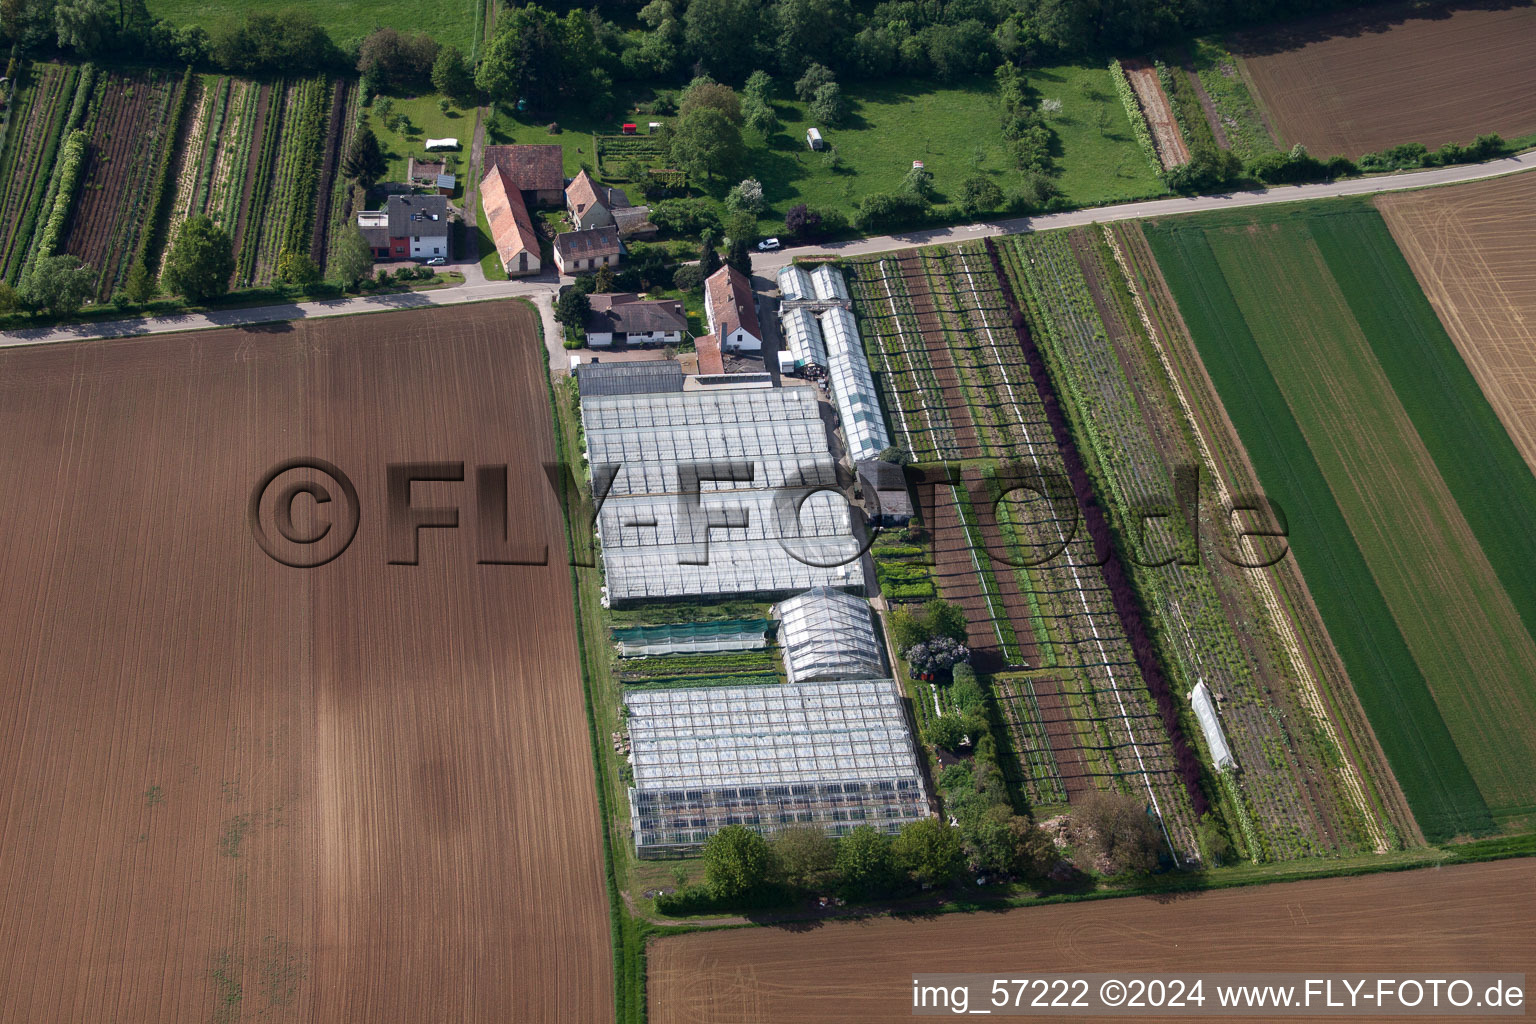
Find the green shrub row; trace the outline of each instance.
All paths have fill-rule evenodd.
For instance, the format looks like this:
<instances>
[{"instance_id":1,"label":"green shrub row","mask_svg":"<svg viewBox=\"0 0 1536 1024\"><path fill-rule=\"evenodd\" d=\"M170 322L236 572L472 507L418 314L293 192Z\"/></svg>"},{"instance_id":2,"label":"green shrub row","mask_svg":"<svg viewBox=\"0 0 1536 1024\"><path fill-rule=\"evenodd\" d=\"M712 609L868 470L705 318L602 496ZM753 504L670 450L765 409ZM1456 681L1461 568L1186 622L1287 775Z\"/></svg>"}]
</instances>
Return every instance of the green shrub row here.
<instances>
[{"instance_id":1,"label":"green shrub row","mask_svg":"<svg viewBox=\"0 0 1536 1024\"><path fill-rule=\"evenodd\" d=\"M90 139L85 132L77 130L71 133L64 145L56 174L57 187L47 221L35 247L35 258L44 258L53 255L74 202Z\"/></svg>"},{"instance_id":2,"label":"green shrub row","mask_svg":"<svg viewBox=\"0 0 1536 1024\"><path fill-rule=\"evenodd\" d=\"M1162 164L1157 154L1151 135L1150 129L1134 90L1118 58L1109 62L1109 70L1117 93L1127 112L1135 137L1154 168L1161 172Z\"/></svg>"}]
</instances>

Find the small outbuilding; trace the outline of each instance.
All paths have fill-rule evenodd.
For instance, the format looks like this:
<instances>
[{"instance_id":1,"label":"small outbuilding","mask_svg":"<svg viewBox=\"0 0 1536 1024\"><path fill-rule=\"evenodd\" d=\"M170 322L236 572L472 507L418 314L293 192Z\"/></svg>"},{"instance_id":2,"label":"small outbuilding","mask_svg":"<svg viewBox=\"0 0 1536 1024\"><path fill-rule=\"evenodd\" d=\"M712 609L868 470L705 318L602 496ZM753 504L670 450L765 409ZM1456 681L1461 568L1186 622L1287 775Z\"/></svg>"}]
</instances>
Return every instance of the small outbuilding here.
<instances>
[{"instance_id":1,"label":"small outbuilding","mask_svg":"<svg viewBox=\"0 0 1536 1024\"><path fill-rule=\"evenodd\" d=\"M913 517L913 507L903 468L897 464L878 459L858 461L857 468L864 494L870 524L876 526L905 526Z\"/></svg>"}]
</instances>

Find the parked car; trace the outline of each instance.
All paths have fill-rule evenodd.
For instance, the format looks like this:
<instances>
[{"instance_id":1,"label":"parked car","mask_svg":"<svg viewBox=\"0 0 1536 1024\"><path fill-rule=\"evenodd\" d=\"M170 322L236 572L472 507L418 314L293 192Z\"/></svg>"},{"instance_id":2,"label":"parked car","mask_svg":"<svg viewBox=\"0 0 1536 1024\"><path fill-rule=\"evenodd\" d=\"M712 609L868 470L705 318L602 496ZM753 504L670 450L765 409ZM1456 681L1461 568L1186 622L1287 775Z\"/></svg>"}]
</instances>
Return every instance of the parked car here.
<instances>
[{"instance_id":1,"label":"parked car","mask_svg":"<svg viewBox=\"0 0 1536 1024\"><path fill-rule=\"evenodd\" d=\"M775 251L781 248L781 243L779 239L775 238L768 238L758 243L757 247L758 251L765 252Z\"/></svg>"},{"instance_id":2,"label":"parked car","mask_svg":"<svg viewBox=\"0 0 1536 1024\"><path fill-rule=\"evenodd\" d=\"M426 260L424 265L429 266L441 266L447 263L446 257L438 257L434 257Z\"/></svg>"}]
</instances>

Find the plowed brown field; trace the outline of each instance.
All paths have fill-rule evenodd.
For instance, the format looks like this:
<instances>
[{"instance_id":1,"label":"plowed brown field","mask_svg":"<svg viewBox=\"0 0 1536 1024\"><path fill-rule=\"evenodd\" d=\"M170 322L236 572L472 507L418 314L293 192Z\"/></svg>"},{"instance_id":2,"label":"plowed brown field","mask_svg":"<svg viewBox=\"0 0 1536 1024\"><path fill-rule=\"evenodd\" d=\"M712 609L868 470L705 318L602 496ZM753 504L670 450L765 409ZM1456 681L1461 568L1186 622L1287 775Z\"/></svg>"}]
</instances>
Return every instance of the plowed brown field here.
<instances>
[{"instance_id":1,"label":"plowed brown field","mask_svg":"<svg viewBox=\"0 0 1536 1024\"><path fill-rule=\"evenodd\" d=\"M1536 971L1536 921L1523 904L1536 880L1536 860L1514 861L1216 891L1168 900L1131 899L920 919L821 924L806 933L768 928L701 933L657 940L648 953L650 1024L791 1024L910 1021L913 973L1038 972L1313 971Z\"/></svg>"},{"instance_id":2,"label":"plowed brown field","mask_svg":"<svg viewBox=\"0 0 1536 1024\"><path fill-rule=\"evenodd\" d=\"M313 324L41 347L0 353L0 522L0 936L0 1021L593 1022L612 1018L612 966L600 836L559 511L539 466L554 453L539 343L529 311L504 303L324 320ZM350 475L360 496L361 524L351 548L320 569L277 565L254 544L246 509L257 480L276 463L305 455L330 460ZM416 485L415 505L459 505L463 529L422 531L419 566L388 565L384 524L386 463L463 459L469 481ZM551 545L548 567L475 565L474 465L509 463L512 528Z\"/></svg>"},{"instance_id":3,"label":"plowed brown field","mask_svg":"<svg viewBox=\"0 0 1536 1024\"><path fill-rule=\"evenodd\" d=\"M1536 253L1530 242L1536 235L1536 174L1526 173L1466 185L1379 197L1376 203L1429 300L1499 418L1531 468L1536 472Z\"/></svg>"},{"instance_id":4,"label":"plowed brown field","mask_svg":"<svg viewBox=\"0 0 1536 1024\"><path fill-rule=\"evenodd\" d=\"M1300 142L1319 157L1342 153L1352 157L1407 142L1422 142L1433 149L1447 142L1467 143L1480 133L1497 132L1510 137L1536 132L1536 104L1532 104L1531 57L1536 50L1536 6L1525 4L1497 9L1461 10L1435 17L1378 9L1293 26L1280 41L1272 34L1234 42L1259 97L1285 146Z\"/></svg>"}]
</instances>

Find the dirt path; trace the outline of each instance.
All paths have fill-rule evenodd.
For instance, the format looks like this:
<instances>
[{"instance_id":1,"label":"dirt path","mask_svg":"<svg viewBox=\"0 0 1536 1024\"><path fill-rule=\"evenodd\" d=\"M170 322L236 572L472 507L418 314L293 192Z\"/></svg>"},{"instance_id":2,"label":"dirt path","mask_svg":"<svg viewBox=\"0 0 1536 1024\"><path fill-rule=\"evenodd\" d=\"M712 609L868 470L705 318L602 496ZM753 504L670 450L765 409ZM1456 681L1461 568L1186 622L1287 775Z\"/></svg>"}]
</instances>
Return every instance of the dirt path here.
<instances>
[{"instance_id":1,"label":"dirt path","mask_svg":"<svg viewBox=\"0 0 1536 1024\"><path fill-rule=\"evenodd\" d=\"M1158 154L1165 170L1189 162L1190 155L1154 67L1145 61L1137 59L1125 61L1122 66L1132 86L1149 125Z\"/></svg>"}]
</instances>

